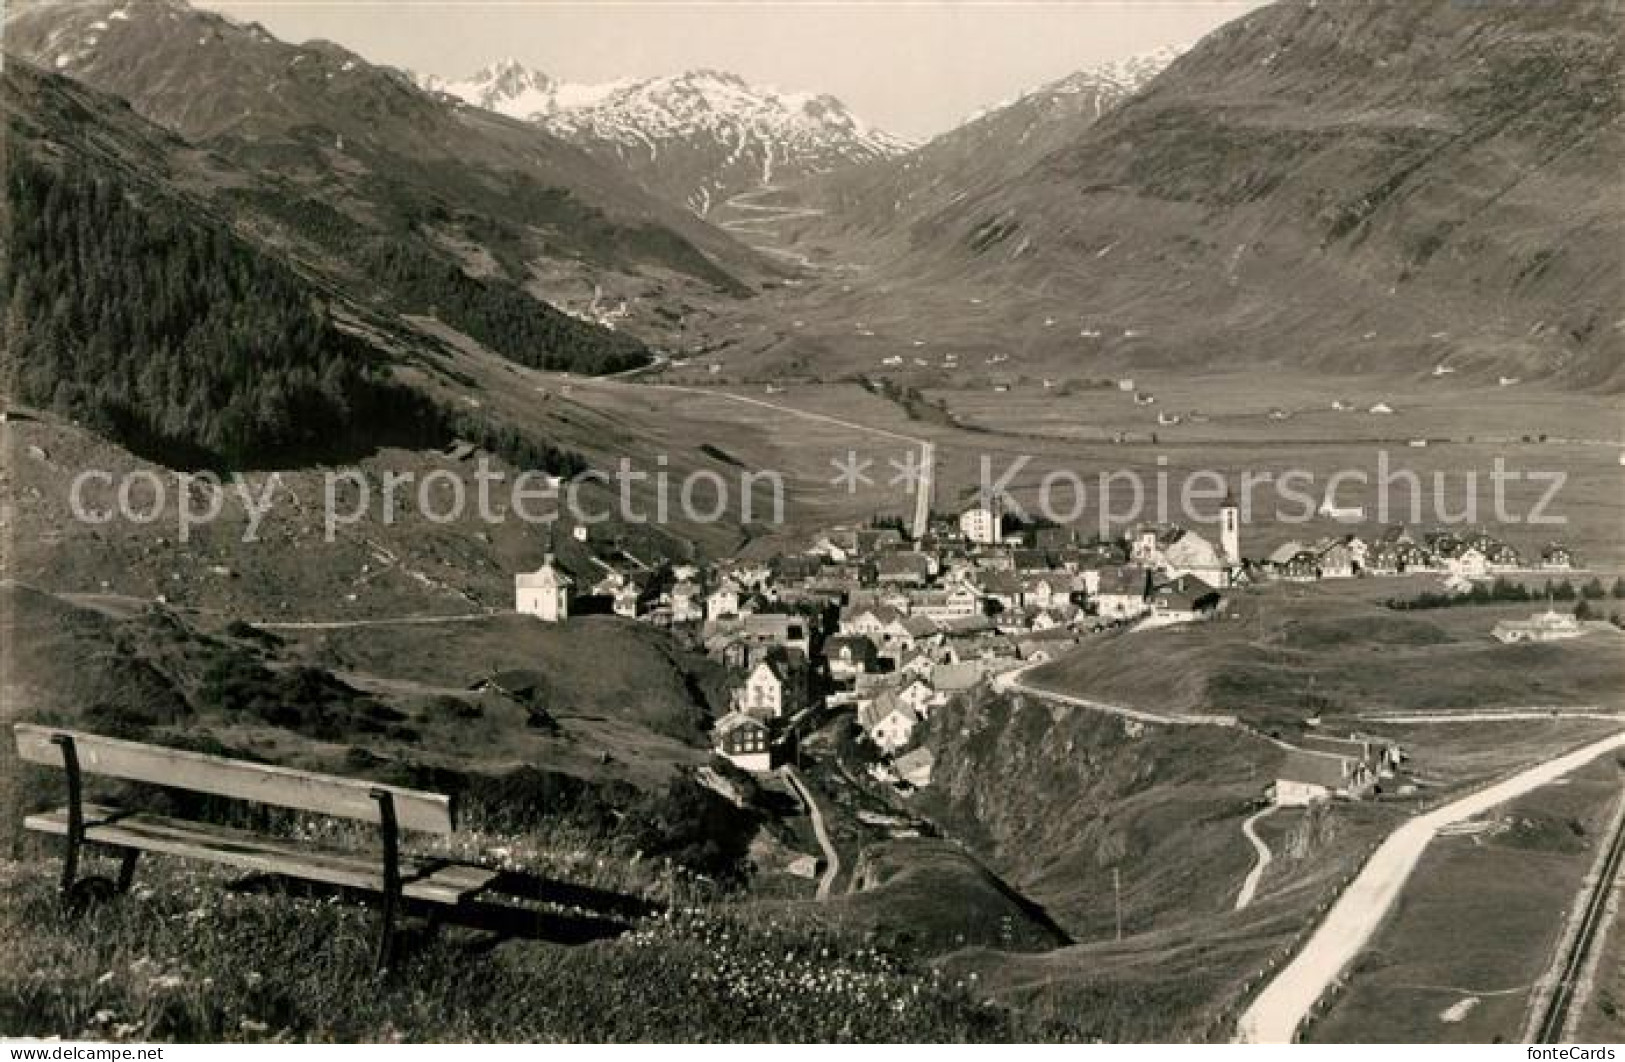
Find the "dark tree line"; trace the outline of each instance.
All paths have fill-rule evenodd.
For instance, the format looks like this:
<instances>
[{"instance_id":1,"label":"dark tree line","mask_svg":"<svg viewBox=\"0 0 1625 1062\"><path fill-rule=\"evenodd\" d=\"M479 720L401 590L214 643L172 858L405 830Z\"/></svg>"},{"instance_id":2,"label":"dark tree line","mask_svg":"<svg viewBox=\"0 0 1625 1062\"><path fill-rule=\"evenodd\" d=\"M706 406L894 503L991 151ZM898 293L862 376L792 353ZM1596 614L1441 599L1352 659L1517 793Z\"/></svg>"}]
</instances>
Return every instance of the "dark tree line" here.
<instances>
[{"instance_id":1,"label":"dark tree line","mask_svg":"<svg viewBox=\"0 0 1625 1062\"><path fill-rule=\"evenodd\" d=\"M650 360L647 348L635 338L574 318L530 296L513 282L494 278L476 279L418 242L401 239L377 238L364 245L358 262L370 277L388 289L398 308L406 312L431 313L511 360L535 368L591 374L609 373L640 367Z\"/></svg>"},{"instance_id":2,"label":"dark tree line","mask_svg":"<svg viewBox=\"0 0 1625 1062\"><path fill-rule=\"evenodd\" d=\"M116 175L82 162L60 166L27 157L18 149L7 165L6 192L10 216L11 267L4 277L5 341L21 399L74 417L144 454L169 464L231 466L277 463L377 442L381 426L393 437L435 431L433 409L420 394L392 383L365 343L338 330L308 288L287 266L258 251L224 226L187 213L184 205L149 192L128 196Z\"/></svg>"},{"instance_id":3,"label":"dark tree line","mask_svg":"<svg viewBox=\"0 0 1625 1062\"><path fill-rule=\"evenodd\" d=\"M1544 601L1549 596L1553 602L1595 602L1611 596L1615 599L1625 599L1625 579L1617 579L1610 590L1596 576L1578 587L1567 578L1550 582L1545 587L1532 587L1522 582L1497 577L1492 583L1476 582L1468 592L1457 594L1433 591L1425 591L1411 598L1387 600L1385 606L1397 610L1421 610L1493 603Z\"/></svg>"},{"instance_id":4,"label":"dark tree line","mask_svg":"<svg viewBox=\"0 0 1625 1062\"><path fill-rule=\"evenodd\" d=\"M379 287L392 308L401 313L430 313L511 360L531 367L593 375L637 368L650 362L649 350L637 339L570 316L535 298L511 280L499 276L473 277L417 233L422 225L450 223L451 215L441 207L384 201L396 208L385 232L368 229L326 203L268 193L244 193L255 209L270 213L345 260ZM514 256L498 226L468 220L504 259Z\"/></svg>"},{"instance_id":5,"label":"dark tree line","mask_svg":"<svg viewBox=\"0 0 1625 1062\"><path fill-rule=\"evenodd\" d=\"M206 217L188 215L181 203L149 192L129 196L118 176L90 165L58 166L26 156L19 147L9 160L6 175L11 262L0 285L5 348L20 400L56 410L156 461L175 467L252 467L351 457L383 445L438 446L455 435L468 439L519 467L570 476L586 467L580 456L481 415L441 406L412 388L394 382L367 344L335 327L321 302L292 270Z\"/></svg>"}]
</instances>

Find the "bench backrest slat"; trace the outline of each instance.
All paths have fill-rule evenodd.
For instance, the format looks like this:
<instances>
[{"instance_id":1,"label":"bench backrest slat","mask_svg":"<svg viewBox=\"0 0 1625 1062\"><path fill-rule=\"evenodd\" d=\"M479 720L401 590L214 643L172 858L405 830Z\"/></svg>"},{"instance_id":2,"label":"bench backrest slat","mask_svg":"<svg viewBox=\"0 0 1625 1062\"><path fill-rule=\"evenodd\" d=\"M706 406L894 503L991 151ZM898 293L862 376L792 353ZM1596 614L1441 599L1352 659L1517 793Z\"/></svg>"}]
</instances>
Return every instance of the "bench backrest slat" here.
<instances>
[{"instance_id":1,"label":"bench backrest slat","mask_svg":"<svg viewBox=\"0 0 1625 1062\"><path fill-rule=\"evenodd\" d=\"M144 744L77 731L30 724L15 725L18 754L25 762L63 767L63 751L51 738L58 734L72 737L80 767L84 773L160 785L378 824L380 819L378 802L370 795L375 789L391 792L398 824L403 829L449 835L455 827L451 798L443 795Z\"/></svg>"}]
</instances>

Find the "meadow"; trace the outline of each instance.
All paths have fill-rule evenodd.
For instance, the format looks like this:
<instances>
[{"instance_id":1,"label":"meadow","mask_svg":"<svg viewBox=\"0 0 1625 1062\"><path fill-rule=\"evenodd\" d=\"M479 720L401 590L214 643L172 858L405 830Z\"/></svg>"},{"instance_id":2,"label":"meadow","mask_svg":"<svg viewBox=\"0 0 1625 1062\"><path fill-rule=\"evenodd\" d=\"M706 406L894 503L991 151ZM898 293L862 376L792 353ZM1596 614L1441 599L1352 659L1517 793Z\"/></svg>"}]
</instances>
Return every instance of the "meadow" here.
<instances>
[{"instance_id":1,"label":"meadow","mask_svg":"<svg viewBox=\"0 0 1625 1062\"><path fill-rule=\"evenodd\" d=\"M1625 762L1607 756L1559 784L1546 787L1471 823L1472 831L1438 838L1429 847L1397 905L1322 1016L1308 1027L1308 1040L1323 1043L1380 1042L1516 1042L1521 1035L1535 984L1556 953L1565 915L1593 863L1619 799Z\"/></svg>"}]
</instances>

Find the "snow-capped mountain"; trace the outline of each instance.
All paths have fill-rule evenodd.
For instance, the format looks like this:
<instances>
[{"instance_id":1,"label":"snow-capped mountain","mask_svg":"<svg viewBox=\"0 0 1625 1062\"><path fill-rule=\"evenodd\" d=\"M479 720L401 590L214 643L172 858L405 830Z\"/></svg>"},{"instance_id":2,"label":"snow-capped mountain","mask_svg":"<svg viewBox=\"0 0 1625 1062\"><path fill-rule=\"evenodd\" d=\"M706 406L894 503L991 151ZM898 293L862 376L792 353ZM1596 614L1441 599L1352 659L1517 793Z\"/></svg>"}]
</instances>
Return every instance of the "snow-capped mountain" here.
<instances>
[{"instance_id":1,"label":"snow-capped mountain","mask_svg":"<svg viewBox=\"0 0 1625 1062\"><path fill-rule=\"evenodd\" d=\"M1045 118L1054 118L1057 112L1069 114L1087 112L1096 118L1143 88L1180 56L1182 49L1165 47L1087 68L977 111L965 119L965 126L1012 108L1041 112Z\"/></svg>"},{"instance_id":2,"label":"snow-capped mountain","mask_svg":"<svg viewBox=\"0 0 1625 1062\"><path fill-rule=\"evenodd\" d=\"M586 85L561 82L512 60L503 60L458 81L429 76L418 78L423 87L455 97L475 106L535 122L593 154L627 168L653 190L706 216L714 205L738 193L903 153L909 145L865 123L831 95L783 92L749 84L735 75L711 70L691 71L680 75Z\"/></svg>"}]
</instances>

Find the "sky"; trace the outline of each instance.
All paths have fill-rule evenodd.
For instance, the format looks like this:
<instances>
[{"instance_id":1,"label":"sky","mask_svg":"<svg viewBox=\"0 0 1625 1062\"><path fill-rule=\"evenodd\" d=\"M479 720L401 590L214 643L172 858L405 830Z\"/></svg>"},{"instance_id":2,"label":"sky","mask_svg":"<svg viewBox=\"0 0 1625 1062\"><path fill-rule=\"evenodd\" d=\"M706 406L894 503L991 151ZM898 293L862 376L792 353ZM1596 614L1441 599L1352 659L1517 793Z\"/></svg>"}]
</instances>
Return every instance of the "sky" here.
<instances>
[{"instance_id":1,"label":"sky","mask_svg":"<svg viewBox=\"0 0 1625 1062\"><path fill-rule=\"evenodd\" d=\"M731 71L751 82L788 91L831 92L871 124L916 141L953 127L967 116L1051 80L1093 65L1170 45L1187 46L1215 27L1261 5L1261 0L576 0L196 0L200 5L263 24L271 33L295 43L319 37L340 43L372 61L458 78L495 60L512 57L563 81L591 82L672 74L703 67Z\"/></svg>"}]
</instances>

